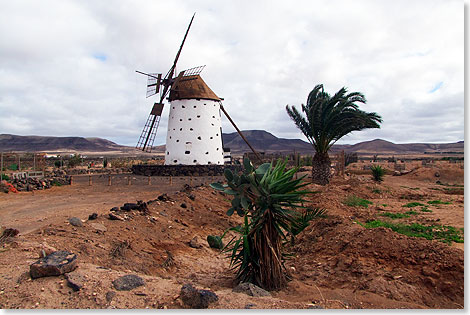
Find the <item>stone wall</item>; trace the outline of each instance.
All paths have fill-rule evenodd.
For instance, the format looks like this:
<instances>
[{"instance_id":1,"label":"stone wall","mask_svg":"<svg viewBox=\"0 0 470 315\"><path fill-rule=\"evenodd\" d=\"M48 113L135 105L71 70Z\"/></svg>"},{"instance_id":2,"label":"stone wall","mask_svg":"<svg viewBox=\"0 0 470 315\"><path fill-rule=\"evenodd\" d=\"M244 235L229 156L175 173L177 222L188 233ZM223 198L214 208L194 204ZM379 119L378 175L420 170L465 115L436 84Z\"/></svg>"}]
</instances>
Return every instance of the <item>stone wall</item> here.
<instances>
[{"instance_id":1,"label":"stone wall","mask_svg":"<svg viewBox=\"0 0 470 315\"><path fill-rule=\"evenodd\" d=\"M236 166L218 165L134 165L131 170L133 174L137 175L150 176L212 176L223 175L224 169L227 168L234 169Z\"/></svg>"}]
</instances>

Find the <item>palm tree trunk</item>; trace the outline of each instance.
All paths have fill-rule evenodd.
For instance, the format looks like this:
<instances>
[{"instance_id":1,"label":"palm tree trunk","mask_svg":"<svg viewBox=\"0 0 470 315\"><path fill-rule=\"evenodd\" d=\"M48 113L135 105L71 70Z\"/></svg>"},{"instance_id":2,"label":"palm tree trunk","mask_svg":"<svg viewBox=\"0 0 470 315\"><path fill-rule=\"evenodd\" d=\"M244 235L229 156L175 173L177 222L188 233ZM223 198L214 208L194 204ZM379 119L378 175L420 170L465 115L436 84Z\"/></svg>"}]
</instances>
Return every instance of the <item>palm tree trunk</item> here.
<instances>
[{"instance_id":1,"label":"palm tree trunk","mask_svg":"<svg viewBox=\"0 0 470 315\"><path fill-rule=\"evenodd\" d=\"M331 175L331 162L328 153L320 153L316 152L314 156L312 162L312 182L315 184L324 185L328 185Z\"/></svg>"}]
</instances>

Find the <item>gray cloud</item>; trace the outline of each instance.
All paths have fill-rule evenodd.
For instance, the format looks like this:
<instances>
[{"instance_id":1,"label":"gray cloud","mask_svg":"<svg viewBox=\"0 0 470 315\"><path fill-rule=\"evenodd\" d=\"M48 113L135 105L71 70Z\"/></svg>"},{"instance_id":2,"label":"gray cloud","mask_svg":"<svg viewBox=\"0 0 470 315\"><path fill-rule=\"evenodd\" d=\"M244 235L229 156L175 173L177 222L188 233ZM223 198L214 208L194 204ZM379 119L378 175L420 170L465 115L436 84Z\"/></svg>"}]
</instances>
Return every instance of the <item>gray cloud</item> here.
<instances>
[{"instance_id":1,"label":"gray cloud","mask_svg":"<svg viewBox=\"0 0 470 315\"><path fill-rule=\"evenodd\" d=\"M384 121L381 129L356 132L344 138L340 143L354 143L379 137L396 142L445 142L462 140L464 136L463 62L464 42L463 4L457 0L363 1L326 0L286 2L252 1L224 2L208 0L195 3L182 1L64 1L48 0L44 1L7 1L0 3L0 132L25 135L90 136L104 137L122 144L135 145L154 99L145 99L146 78L137 74L133 70L165 73L170 67L192 13L198 12L178 64L178 70L207 64L202 76L215 93L225 98L225 107L241 129L265 129L280 137L303 138L285 113L285 104L300 106L316 83L323 83L327 91L333 93L343 86L364 93L369 101L361 109L382 114ZM168 109L166 106L155 144L165 143ZM223 119L224 132L235 131L227 120ZM441 82L441 87L430 93Z\"/></svg>"}]
</instances>

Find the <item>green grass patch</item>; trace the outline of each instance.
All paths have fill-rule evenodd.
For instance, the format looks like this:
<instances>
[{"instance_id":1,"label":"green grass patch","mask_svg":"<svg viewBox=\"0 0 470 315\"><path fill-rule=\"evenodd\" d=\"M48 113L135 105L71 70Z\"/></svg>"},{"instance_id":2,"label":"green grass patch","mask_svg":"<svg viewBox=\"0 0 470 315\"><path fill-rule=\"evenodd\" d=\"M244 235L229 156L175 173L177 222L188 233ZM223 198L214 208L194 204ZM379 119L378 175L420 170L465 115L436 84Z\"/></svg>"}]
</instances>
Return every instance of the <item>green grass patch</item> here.
<instances>
[{"instance_id":1,"label":"green grass patch","mask_svg":"<svg viewBox=\"0 0 470 315\"><path fill-rule=\"evenodd\" d=\"M372 192L377 194L381 194L383 192L379 189L372 189Z\"/></svg>"},{"instance_id":2,"label":"green grass patch","mask_svg":"<svg viewBox=\"0 0 470 315\"><path fill-rule=\"evenodd\" d=\"M384 207L388 207L388 205L386 204L380 204Z\"/></svg>"},{"instance_id":3,"label":"green grass patch","mask_svg":"<svg viewBox=\"0 0 470 315\"><path fill-rule=\"evenodd\" d=\"M401 206L404 207L411 208L415 207L420 206L425 206L425 205L419 202L411 202L409 203L408 203L404 205Z\"/></svg>"},{"instance_id":4,"label":"green grass patch","mask_svg":"<svg viewBox=\"0 0 470 315\"><path fill-rule=\"evenodd\" d=\"M411 216L403 213L397 213L385 212L378 215L386 217L393 219L396 219L407 218Z\"/></svg>"},{"instance_id":5,"label":"green grass patch","mask_svg":"<svg viewBox=\"0 0 470 315\"><path fill-rule=\"evenodd\" d=\"M366 228L373 228L384 227L389 228L396 232L407 236L424 238L430 240L438 240L445 243L450 244L451 242L462 243L464 242L463 236L463 230L450 226L433 225L429 226L425 226L417 223L413 223L409 225L402 224L398 223L394 223L386 222L378 220L374 220L363 224L359 223Z\"/></svg>"},{"instance_id":6,"label":"green grass patch","mask_svg":"<svg viewBox=\"0 0 470 315\"><path fill-rule=\"evenodd\" d=\"M358 196L350 195L352 196L348 196L343 202L344 205L355 207L361 207L368 208L369 205L374 203L371 201L357 197Z\"/></svg>"},{"instance_id":7,"label":"green grass patch","mask_svg":"<svg viewBox=\"0 0 470 315\"><path fill-rule=\"evenodd\" d=\"M420 211L425 212L434 212L427 207L429 206L424 206L422 207L421 207Z\"/></svg>"},{"instance_id":8,"label":"green grass patch","mask_svg":"<svg viewBox=\"0 0 470 315\"><path fill-rule=\"evenodd\" d=\"M451 202L446 202L439 200L433 200L426 202L431 205L438 205L447 204L451 204Z\"/></svg>"},{"instance_id":9,"label":"green grass patch","mask_svg":"<svg viewBox=\"0 0 470 315\"><path fill-rule=\"evenodd\" d=\"M59 187L63 185L59 182L55 180L54 179L51 183L51 186L58 186Z\"/></svg>"}]
</instances>

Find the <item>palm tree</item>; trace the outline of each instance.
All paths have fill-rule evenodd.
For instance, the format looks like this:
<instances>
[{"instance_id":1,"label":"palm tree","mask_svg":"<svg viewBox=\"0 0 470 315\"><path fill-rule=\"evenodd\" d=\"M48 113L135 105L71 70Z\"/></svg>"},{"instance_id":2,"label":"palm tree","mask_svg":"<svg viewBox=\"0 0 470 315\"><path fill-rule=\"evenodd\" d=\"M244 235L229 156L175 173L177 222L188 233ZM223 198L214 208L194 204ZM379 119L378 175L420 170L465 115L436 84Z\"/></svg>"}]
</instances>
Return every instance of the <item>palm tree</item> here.
<instances>
[{"instance_id":1,"label":"palm tree","mask_svg":"<svg viewBox=\"0 0 470 315\"><path fill-rule=\"evenodd\" d=\"M294 106L286 106L287 113L312 145L316 152L313 158L312 165L312 182L317 184L324 185L329 184L331 162L328 153L328 151L334 143L344 136L353 131L358 131L369 128L379 128L383 118L374 112L368 113L360 110L356 103L366 103L366 99L362 93L358 92L347 93L347 89L343 87L333 96L324 91L322 84L319 84L309 93L306 105L302 104L301 108L305 116L298 111Z\"/></svg>"}]
</instances>

